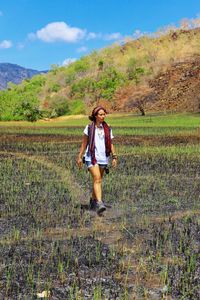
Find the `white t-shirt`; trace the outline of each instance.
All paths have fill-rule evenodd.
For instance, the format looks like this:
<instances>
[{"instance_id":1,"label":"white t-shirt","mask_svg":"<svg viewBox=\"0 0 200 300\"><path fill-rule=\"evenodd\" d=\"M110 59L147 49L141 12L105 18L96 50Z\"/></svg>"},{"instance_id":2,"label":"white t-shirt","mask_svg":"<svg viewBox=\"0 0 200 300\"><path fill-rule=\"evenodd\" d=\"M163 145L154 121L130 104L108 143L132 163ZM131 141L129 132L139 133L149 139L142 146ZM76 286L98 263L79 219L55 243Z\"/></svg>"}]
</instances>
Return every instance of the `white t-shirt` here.
<instances>
[{"instance_id":1,"label":"white t-shirt","mask_svg":"<svg viewBox=\"0 0 200 300\"><path fill-rule=\"evenodd\" d=\"M98 164L108 164L109 157L106 156L105 141L105 137L104 139L105 134L104 133L104 129L102 124L100 124L100 127L95 127L95 157L97 161ZM87 148L84 157L85 155L85 160L91 162L91 155L88 156L88 145ZM88 136L88 125L87 125L84 130L84 134ZM112 139L114 138L112 133L112 129L111 128L110 134Z\"/></svg>"}]
</instances>

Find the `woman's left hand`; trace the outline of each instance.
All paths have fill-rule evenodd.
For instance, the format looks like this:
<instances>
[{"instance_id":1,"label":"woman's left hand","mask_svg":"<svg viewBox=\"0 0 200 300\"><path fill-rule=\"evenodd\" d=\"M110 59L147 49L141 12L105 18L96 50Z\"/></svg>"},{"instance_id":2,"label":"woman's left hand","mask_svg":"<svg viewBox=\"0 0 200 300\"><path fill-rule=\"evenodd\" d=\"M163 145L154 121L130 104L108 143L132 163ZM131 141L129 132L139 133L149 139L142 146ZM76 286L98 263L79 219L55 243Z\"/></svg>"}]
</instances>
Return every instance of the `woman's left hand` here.
<instances>
[{"instance_id":1,"label":"woman's left hand","mask_svg":"<svg viewBox=\"0 0 200 300\"><path fill-rule=\"evenodd\" d=\"M117 165L117 159L112 159L112 167L114 167L114 169Z\"/></svg>"},{"instance_id":2,"label":"woman's left hand","mask_svg":"<svg viewBox=\"0 0 200 300\"><path fill-rule=\"evenodd\" d=\"M78 157L76 161L79 168L80 169L82 169L83 164L82 159Z\"/></svg>"}]
</instances>

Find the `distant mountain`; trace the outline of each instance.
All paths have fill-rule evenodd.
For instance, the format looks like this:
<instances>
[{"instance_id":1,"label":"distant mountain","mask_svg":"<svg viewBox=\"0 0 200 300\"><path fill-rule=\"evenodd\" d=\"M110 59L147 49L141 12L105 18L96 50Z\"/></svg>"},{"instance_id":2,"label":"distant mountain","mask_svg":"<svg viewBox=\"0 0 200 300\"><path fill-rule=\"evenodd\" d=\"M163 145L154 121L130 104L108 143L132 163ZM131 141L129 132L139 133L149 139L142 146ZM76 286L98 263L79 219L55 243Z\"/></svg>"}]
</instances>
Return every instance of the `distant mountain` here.
<instances>
[{"instance_id":1,"label":"distant mountain","mask_svg":"<svg viewBox=\"0 0 200 300\"><path fill-rule=\"evenodd\" d=\"M29 69L24 68L18 65L9 63L0 63L0 90L7 88L8 81L9 82L11 82L15 84L19 84L24 79L33 77L33 76L41 73L45 73L46 72Z\"/></svg>"}]
</instances>

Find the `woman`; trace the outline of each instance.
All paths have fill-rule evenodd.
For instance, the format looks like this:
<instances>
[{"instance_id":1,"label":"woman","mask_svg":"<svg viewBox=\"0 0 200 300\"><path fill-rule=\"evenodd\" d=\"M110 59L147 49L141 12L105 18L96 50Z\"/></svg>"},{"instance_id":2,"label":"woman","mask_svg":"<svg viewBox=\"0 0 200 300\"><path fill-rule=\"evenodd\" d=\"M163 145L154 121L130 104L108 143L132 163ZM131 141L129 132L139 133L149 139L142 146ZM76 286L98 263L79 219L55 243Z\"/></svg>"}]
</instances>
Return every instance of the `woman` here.
<instances>
[{"instance_id":1,"label":"woman","mask_svg":"<svg viewBox=\"0 0 200 300\"><path fill-rule=\"evenodd\" d=\"M105 169L107 167L110 155L112 154L112 166L116 168L117 160L117 156L115 153L114 147L112 143L113 136L112 134L112 130L104 120L106 116L106 109L101 106L98 106L93 109L91 116L88 117L92 122L91 124L86 126L84 130L84 134L82 143L79 154L77 160L77 164L81 170L83 163L83 154L88 169L92 176L93 182L93 187L92 196L90 200L90 207L96 210L98 214L99 214L106 210L105 205L102 200L102 180Z\"/></svg>"}]
</instances>

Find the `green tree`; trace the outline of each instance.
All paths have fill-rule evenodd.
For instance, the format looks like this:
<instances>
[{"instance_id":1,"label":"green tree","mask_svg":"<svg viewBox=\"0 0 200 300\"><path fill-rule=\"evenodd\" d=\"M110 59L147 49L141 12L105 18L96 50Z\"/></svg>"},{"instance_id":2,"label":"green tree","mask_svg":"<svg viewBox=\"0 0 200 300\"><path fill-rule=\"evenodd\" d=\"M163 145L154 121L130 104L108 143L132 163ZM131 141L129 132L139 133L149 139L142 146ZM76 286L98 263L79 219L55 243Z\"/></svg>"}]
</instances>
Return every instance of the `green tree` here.
<instances>
[{"instance_id":1,"label":"green tree","mask_svg":"<svg viewBox=\"0 0 200 300\"><path fill-rule=\"evenodd\" d=\"M102 72L97 83L96 82L96 87L98 90L99 96L109 100L112 99L113 95L118 87L122 86L125 84L126 80L125 76L114 68L113 67L109 67Z\"/></svg>"},{"instance_id":2,"label":"green tree","mask_svg":"<svg viewBox=\"0 0 200 300\"><path fill-rule=\"evenodd\" d=\"M140 67L137 66L137 62L135 58L130 58L128 62L127 71L127 75L129 80L134 80L137 85L140 81L140 78L145 72L144 68Z\"/></svg>"},{"instance_id":3,"label":"green tree","mask_svg":"<svg viewBox=\"0 0 200 300\"><path fill-rule=\"evenodd\" d=\"M99 60L98 65L99 72L100 71L104 70L103 69L104 64L103 60Z\"/></svg>"},{"instance_id":4,"label":"green tree","mask_svg":"<svg viewBox=\"0 0 200 300\"><path fill-rule=\"evenodd\" d=\"M22 116L24 120L31 121L29 122L34 122L38 120L41 116L41 112L39 108L38 107L33 105L32 103L27 101L23 101L20 106L17 107L14 113L15 114L19 116Z\"/></svg>"},{"instance_id":5,"label":"green tree","mask_svg":"<svg viewBox=\"0 0 200 300\"><path fill-rule=\"evenodd\" d=\"M50 117L56 117L64 115L69 113L70 111L68 102L66 98L67 97L59 96L56 95L50 99L49 100L49 106L48 110L49 110Z\"/></svg>"}]
</instances>

